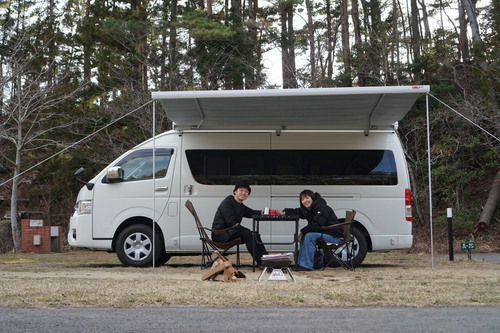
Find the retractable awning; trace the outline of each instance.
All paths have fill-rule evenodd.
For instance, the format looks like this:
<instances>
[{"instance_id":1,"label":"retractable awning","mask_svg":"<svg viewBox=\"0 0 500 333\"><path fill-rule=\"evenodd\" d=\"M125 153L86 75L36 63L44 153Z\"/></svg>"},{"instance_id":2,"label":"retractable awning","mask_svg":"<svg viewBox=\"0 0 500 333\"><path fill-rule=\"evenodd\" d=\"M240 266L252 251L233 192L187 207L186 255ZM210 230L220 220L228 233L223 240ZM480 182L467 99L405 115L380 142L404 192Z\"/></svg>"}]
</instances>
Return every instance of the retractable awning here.
<instances>
[{"instance_id":1,"label":"retractable awning","mask_svg":"<svg viewBox=\"0 0 500 333\"><path fill-rule=\"evenodd\" d=\"M430 86L386 86L380 87L317 88L311 89L242 90L196 91L181 91L153 92L151 97L161 103L169 119L173 121L177 129L228 130L268 129L273 130L354 130L391 129L393 124L404 117L420 94L430 92Z\"/></svg>"},{"instance_id":2,"label":"retractable awning","mask_svg":"<svg viewBox=\"0 0 500 333\"><path fill-rule=\"evenodd\" d=\"M373 129L392 129L394 123L404 118L421 93L426 95L427 141L429 192L429 205L432 270L434 266L432 194L430 147L428 100L430 85L416 86L354 87L268 90L189 91L152 92L152 99L161 103L167 115L176 125L177 129L220 129L235 130L262 129L279 130L283 129L298 130L362 130L366 133Z\"/></svg>"}]
</instances>

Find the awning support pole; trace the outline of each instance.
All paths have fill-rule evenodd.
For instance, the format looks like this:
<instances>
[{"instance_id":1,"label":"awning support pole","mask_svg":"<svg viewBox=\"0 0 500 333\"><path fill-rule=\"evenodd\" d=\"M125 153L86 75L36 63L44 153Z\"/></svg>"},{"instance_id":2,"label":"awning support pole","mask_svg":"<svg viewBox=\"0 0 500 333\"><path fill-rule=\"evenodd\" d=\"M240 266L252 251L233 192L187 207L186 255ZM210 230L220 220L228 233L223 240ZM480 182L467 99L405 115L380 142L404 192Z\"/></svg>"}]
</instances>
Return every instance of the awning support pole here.
<instances>
[{"instance_id":1,"label":"awning support pole","mask_svg":"<svg viewBox=\"0 0 500 333\"><path fill-rule=\"evenodd\" d=\"M430 134L430 123L429 118L430 120L429 111L429 94L426 93L426 107L427 129L427 150L428 164L429 200L429 215L430 230L431 262L431 266L434 271L434 254L433 233L433 220L432 197L432 184L431 161L431 157Z\"/></svg>"},{"instance_id":2,"label":"awning support pole","mask_svg":"<svg viewBox=\"0 0 500 333\"><path fill-rule=\"evenodd\" d=\"M364 131L365 136L367 136L369 135L369 131L373 129L376 129L376 126L372 125L372 119L374 114L375 114L379 107L385 96L385 94L382 94L379 99L376 106L374 108L371 112L369 118L368 129Z\"/></svg>"}]
</instances>

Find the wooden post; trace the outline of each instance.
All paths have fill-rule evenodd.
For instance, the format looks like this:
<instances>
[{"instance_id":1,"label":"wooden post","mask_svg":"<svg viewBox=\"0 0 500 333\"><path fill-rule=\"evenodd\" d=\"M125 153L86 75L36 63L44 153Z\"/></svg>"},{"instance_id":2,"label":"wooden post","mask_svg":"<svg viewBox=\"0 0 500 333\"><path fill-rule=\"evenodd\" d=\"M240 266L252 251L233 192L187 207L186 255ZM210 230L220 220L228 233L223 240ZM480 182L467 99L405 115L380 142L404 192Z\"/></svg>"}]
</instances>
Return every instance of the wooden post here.
<instances>
[{"instance_id":1,"label":"wooden post","mask_svg":"<svg viewBox=\"0 0 500 333\"><path fill-rule=\"evenodd\" d=\"M449 259L450 261L454 261L453 241L453 231L452 214L452 210L451 208L447 208L447 212L448 232L449 252Z\"/></svg>"}]
</instances>

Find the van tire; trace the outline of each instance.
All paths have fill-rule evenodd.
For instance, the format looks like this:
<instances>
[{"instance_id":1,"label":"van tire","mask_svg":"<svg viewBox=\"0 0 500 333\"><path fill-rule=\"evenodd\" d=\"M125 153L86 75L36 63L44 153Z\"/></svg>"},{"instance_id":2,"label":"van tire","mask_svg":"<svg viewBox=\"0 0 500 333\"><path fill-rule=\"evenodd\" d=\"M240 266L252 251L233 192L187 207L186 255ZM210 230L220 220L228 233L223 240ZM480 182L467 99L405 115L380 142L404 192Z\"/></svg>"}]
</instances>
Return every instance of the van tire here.
<instances>
[{"instance_id":1,"label":"van tire","mask_svg":"<svg viewBox=\"0 0 500 333\"><path fill-rule=\"evenodd\" d=\"M139 224L135 224L124 229L117 238L116 249L117 256L124 266L143 267L152 266L153 262L157 262L161 254L161 242L158 233L155 234L155 248L153 252L153 230L150 226Z\"/></svg>"},{"instance_id":2,"label":"van tire","mask_svg":"<svg viewBox=\"0 0 500 333\"><path fill-rule=\"evenodd\" d=\"M157 261L156 262L155 266L161 266L163 265L170 260L171 256L172 255L162 252L161 253L161 254Z\"/></svg>"},{"instance_id":3,"label":"van tire","mask_svg":"<svg viewBox=\"0 0 500 333\"><path fill-rule=\"evenodd\" d=\"M352 226L351 231L351 235L355 238L354 243L354 248L355 256L353 262L354 267L359 267L364 260L368 252L368 248L366 239L363 234L360 230ZM332 267L338 267L340 266L334 259L329 266ZM325 259L324 257L325 262L330 262L331 256L327 253L325 253Z\"/></svg>"}]
</instances>

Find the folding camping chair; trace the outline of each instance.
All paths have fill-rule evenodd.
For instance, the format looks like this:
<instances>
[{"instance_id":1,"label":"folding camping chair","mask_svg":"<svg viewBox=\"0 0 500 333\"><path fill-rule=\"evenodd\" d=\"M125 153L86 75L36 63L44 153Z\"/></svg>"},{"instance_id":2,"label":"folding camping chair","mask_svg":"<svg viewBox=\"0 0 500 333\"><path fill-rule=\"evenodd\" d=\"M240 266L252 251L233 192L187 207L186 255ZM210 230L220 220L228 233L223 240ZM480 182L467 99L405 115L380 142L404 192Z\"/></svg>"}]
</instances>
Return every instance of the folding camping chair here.
<instances>
[{"instance_id":1,"label":"folding camping chair","mask_svg":"<svg viewBox=\"0 0 500 333\"><path fill-rule=\"evenodd\" d=\"M341 223L328 226L322 227L323 230L330 230L336 228L343 228L343 240L339 243L328 243L322 238L317 239L317 246L328 254L324 258L331 258L323 265L322 269L335 262L344 268L354 271L354 265L353 261L354 257L354 238L351 236L350 231L356 211L347 211L345 221Z\"/></svg>"},{"instance_id":2,"label":"folding camping chair","mask_svg":"<svg viewBox=\"0 0 500 333\"><path fill-rule=\"evenodd\" d=\"M201 241L202 241L202 254L201 265L200 265L202 269L209 267L218 259L218 257L212 258L211 252L215 251L219 251L221 255L225 257L228 250L235 246L236 246L236 253L237 257L236 262L236 266L239 267L240 263L239 244L243 244L241 238L238 238L226 243L221 243L213 241L208 235L206 231L217 233L227 233L231 229L237 227L239 224L227 229L217 230L210 229L203 226L195 210L193 205L190 200L187 200L185 205L190 212L194 217Z\"/></svg>"}]
</instances>

